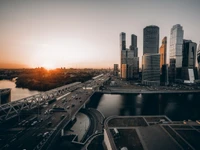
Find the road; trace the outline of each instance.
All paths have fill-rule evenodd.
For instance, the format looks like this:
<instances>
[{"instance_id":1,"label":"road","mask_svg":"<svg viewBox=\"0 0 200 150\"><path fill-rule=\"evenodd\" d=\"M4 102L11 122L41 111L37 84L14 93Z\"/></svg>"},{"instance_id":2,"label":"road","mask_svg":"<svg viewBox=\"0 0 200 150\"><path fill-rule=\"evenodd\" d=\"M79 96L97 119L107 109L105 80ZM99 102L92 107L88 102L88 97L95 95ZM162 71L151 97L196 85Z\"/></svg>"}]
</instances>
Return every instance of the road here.
<instances>
[{"instance_id":1,"label":"road","mask_svg":"<svg viewBox=\"0 0 200 150\"><path fill-rule=\"evenodd\" d=\"M0 148L4 150L9 150L13 149L18 150L24 149L29 150L38 149L38 150L45 147L46 142L51 142L58 134L62 127L66 126L70 121L89 99L95 91L93 90L100 85L102 85L104 81L108 79L108 75L106 75L94 80L90 80L86 82L79 85L75 90L70 93L63 93L64 97L60 98L58 96L56 101L50 104L43 105L42 108L36 109L35 113L25 120L24 122L29 122L24 125L24 123L18 124L24 120L20 120L20 122L16 122L13 126L0 133ZM84 86L91 86L94 88L90 90L83 89ZM37 121L34 126L33 123L34 121ZM32 120L31 118L36 118Z\"/></svg>"}]
</instances>

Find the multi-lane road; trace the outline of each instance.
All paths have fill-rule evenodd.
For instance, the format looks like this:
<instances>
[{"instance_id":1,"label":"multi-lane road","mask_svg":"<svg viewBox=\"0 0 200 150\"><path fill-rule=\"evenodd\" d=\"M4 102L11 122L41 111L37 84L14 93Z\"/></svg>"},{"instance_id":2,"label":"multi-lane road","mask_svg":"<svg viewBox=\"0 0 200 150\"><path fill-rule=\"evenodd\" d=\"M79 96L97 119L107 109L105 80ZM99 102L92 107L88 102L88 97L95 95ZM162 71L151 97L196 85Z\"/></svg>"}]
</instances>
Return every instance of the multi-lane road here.
<instances>
[{"instance_id":1,"label":"multi-lane road","mask_svg":"<svg viewBox=\"0 0 200 150\"><path fill-rule=\"evenodd\" d=\"M101 77L94 80L90 80L84 83L81 83L77 88L77 89L68 93L64 93L63 96L57 97L55 102L48 104L48 103L39 108L35 109L34 113L29 116L29 117L14 124L9 128L0 129L1 130L0 135L0 149L10 150L11 149L30 150L34 149L36 150L43 149L47 149L47 143L51 142L59 133L58 133L63 127L67 125L70 121L76 114L85 104L93 94L96 88L104 83L109 77L109 75L105 75ZM93 87L89 90L83 88L84 86Z\"/></svg>"}]
</instances>

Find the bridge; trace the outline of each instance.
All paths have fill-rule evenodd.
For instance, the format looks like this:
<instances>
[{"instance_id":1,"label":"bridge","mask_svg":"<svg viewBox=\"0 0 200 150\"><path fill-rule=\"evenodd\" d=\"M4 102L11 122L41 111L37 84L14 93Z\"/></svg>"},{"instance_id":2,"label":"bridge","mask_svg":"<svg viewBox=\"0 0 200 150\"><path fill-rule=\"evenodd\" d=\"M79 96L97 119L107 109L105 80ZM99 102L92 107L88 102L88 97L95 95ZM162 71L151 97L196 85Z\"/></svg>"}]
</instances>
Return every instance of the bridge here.
<instances>
[{"instance_id":1,"label":"bridge","mask_svg":"<svg viewBox=\"0 0 200 150\"><path fill-rule=\"evenodd\" d=\"M57 97L58 97L68 92L70 92L76 89L82 83L80 82L77 82L70 84L54 89L51 90L43 93L20 99L21 100L12 101L12 102L1 105L0 106L0 122L3 122L8 120L19 115L22 110L31 110L45 104L46 103ZM4 90L1 91L5 93L7 92L11 89L6 89Z\"/></svg>"},{"instance_id":2,"label":"bridge","mask_svg":"<svg viewBox=\"0 0 200 150\"><path fill-rule=\"evenodd\" d=\"M17 149L23 149L46 150L46 149L50 150L55 143L55 142L61 135L61 131L73 120L80 109L85 107L86 103L90 100L90 98L103 84L109 80L109 74L97 77L84 83L77 82L51 90L46 92L28 97L15 101L2 105L0 105L0 114L1 122L6 126L2 131L3 138L0 136L2 143L8 143L3 145L2 146L0 142L0 147L6 150ZM28 117L25 122L21 121L14 121L8 124L7 122L10 121L19 116L22 110L31 111L36 111ZM27 122L32 123L31 118L35 118L35 116L38 110L37 122L36 126L28 125L23 125ZM43 136L41 140L38 140L38 136L42 133L48 133L48 135ZM56 106L55 112L50 113L50 111ZM48 103L55 99L57 100L52 103ZM89 87L89 89L83 88L85 87Z\"/></svg>"}]
</instances>

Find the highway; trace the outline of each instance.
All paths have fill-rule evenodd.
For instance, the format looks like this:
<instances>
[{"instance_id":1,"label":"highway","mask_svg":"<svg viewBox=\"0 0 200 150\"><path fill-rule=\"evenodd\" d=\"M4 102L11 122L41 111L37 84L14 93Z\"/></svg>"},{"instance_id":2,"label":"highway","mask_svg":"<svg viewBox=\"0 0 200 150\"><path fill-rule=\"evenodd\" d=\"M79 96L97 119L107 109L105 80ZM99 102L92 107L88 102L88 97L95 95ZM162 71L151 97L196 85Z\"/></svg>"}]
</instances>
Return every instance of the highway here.
<instances>
[{"instance_id":1,"label":"highway","mask_svg":"<svg viewBox=\"0 0 200 150\"><path fill-rule=\"evenodd\" d=\"M51 142L56 136L60 134L59 131L70 122L70 121L76 114L85 104L93 94L98 87L104 83L109 78L109 74L102 76L93 80L90 80L84 83L79 84L75 90L70 92L64 93L60 96L56 98L56 101L50 104L47 103L36 109L33 114L24 120L20 120L20 122L17 122L8 128L0 129L1 133L0 134L0 149L7 150L17 149L22 150L20 149L29 150L34 150L47 149L47 143L51 143ZM93 88L89 90L83 88L85 86Z\"/></svg>"}]
</instances>

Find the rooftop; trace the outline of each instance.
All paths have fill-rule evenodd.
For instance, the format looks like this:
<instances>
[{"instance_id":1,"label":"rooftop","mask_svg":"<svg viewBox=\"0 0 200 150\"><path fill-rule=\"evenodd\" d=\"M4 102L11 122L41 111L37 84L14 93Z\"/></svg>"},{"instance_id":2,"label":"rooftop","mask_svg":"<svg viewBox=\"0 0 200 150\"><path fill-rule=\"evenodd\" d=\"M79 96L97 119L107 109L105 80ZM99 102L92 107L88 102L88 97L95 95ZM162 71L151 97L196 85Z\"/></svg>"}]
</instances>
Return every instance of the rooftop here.
<instances>
[{"instance_id":1,"label":"rooftop","mask_svg":"<svg viewBox=\"0 0 200 150\"><path fill-rule=\"evenodd\" d=\"M117 149L121 149L124 147L128 149L146 149L150 150L159 149L165 150L172 149L170 150L187 149L200 149L200 143L198 142L200 139L200 125L197 123L192 121L184 122L177 121L172 122L170 119L165 116L114 116L106 119L104 124L105 128L105 132L107 132L108 139L111 147L113 150Z\"/></svg>"}]
</instances>

